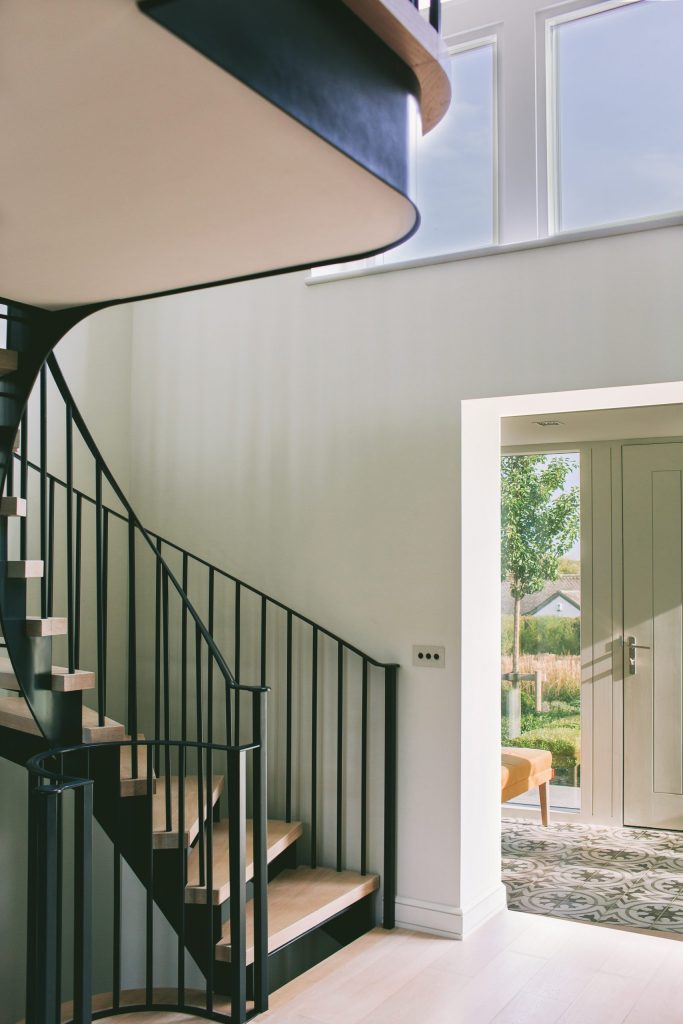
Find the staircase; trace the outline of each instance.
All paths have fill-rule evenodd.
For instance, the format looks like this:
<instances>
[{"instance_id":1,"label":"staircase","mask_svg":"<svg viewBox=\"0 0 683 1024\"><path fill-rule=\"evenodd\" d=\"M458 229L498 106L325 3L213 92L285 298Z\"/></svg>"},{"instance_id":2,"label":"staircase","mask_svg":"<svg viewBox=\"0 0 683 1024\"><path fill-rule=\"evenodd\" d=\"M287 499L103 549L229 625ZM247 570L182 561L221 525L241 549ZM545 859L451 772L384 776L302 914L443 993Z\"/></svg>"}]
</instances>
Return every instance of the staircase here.
<instances>
[{"instance_id":1,"label":"staircase","mask_svg":"<svg viewBox=\"0 0 683 1024\"><path fill-rule=\"evenodd\" d=\"M192 0L63 3L54 25L39 0L9 0L2 14L7 149L0 242L0 291L6 304L7 348L0 348L0 666L0 756L28 768L27 1024L90 1023L93 1019L156 1009L239 1023L267 1010L269 993L381 920L393 928L396 885L397 666L373 657L322 625L144 526L113 476L70 393L52 351L69 330L99 309L122 302L381 253L416 231L420 218L409 194L411 114L419 107L425 132L437 124L451 101L437 0L430 0L428 22L417 10L419 0L268 0L258 5Z\"/></svg>"},{"instance_id":2,"label":"staircase","mask_svg":"<svg viewBox=\"0 0 683 1024\"><path fill-rule=\"evenodd\" d=\"M53 354L39 370L35 390L11 450L0 514L0 612L7 651L0 659L0 755L28 766L30 782L27 1021L31 1024L90 1021L96 1015L170 1008L240 1023L268 1007L268 993L376 924L380 875L384 878L384 924L392 928L395 878L396 666L383 664L276 600L144 528L109 470L74 401ZM95 947L92 922L105 920L110 935L111 979L105 991L93 991ZM124 964L126 945L142 919L141 966L134 979ZM176 948L172 984L167 963L160 972L154 947L171 936ZM373 717L383 732L383 781L374 783ZM104 862L93 853L93 828L101 829L109 850ZM215 638L229 624L231 657L226 659ZM7 374L19 373L21 354L12 352ZM29 451L29 426L38 420L37 444ZM66 896L65 877L76 881L72 899ZM112 623L111 607L124 608L123 619ZM361 732L357 743L348 731L354 719ZM136 880L137 901L130 898L131 878ZM64 479L50 468L63 461ZM383 863L373 871L379 849Z\"/></svg>"}]
</instances>

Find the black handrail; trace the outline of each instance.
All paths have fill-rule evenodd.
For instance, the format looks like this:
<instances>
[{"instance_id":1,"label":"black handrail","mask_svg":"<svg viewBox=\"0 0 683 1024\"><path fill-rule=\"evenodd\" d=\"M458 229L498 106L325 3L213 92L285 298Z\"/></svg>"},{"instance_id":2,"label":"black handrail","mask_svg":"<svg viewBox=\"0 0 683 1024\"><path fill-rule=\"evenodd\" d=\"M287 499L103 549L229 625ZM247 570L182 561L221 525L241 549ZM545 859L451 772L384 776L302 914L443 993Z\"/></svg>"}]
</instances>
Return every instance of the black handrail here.
<instances>
[{"instance_id":1,"label":"black handrail","mask_svg":"<svg viewBox=\"0 0 683 1024\"><path fill-rule=\"evenodd\" d=\"M99 450L73 398L53 353L47 357L47 364L57 387L67 407L70 408L73 421L96 462L98 469L97 480L103 475L129 515L120 517L131 521L155 555L157 562L178 593L183 605L194 622L226 682L231 689L258 690L260 687L247 687L237 684L213 638L189 600L180 583L158 550L158 547L134 511ZM95 499L96 506L101 509L101 495Z\"/></svg>"},{"instance_id":2,"label":"black handrail","mask_svg":"<svg viewBox=\"0 0 683 1024\"><path fill-rule=\"evenodd\" d=\"M276 598L206 559L192 552L173 541L152 530L147 529L148 536L164 546L176 551L184 557L204 567L215 574L231 581L241 590L245 590L294 617L302 623L318 630L319 634L323 635L335 643L343 645L344 649L366 661L369 665L383 669L394 667L399 668L399 664L395 662L384 662L374 657L338 635L331 630ZM128 523L129 517L108 506L102 505L108 514L123 522ZM74 495L90 504L95 505L97 501L86 492L73 488ZM48 471L47 478L58 486L65 488L67 483L57 475ZM27 464L28 468L36 472L40 472L40 466L28 459ZM238 689L249 691L260 688L238 683ZM239 666L239 653L235 658L236 671ZM14 453L15 459L20 460L19 453ZM239 678L239 672L235 671L234 677Z\"/></svg>"}]
</instances>

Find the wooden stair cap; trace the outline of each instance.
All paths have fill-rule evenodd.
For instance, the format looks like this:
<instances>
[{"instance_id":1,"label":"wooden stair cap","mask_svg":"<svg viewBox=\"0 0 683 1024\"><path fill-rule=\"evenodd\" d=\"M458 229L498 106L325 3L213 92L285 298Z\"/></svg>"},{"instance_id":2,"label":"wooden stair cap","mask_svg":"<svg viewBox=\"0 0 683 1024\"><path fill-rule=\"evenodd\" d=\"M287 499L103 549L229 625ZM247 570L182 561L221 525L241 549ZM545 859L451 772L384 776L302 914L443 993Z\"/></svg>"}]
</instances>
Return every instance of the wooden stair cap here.
<instances>
[{"instance_id":1,"label":"wooden stair cap","mask_svg":"<svg viewBox=\"0 0 683 1024\"><path fill-rule=\"evenodd\" d=\"M15 560L7 562L7 577L14 579L43 578L44 573L44 565L42 560Z\"/></svg>"},{"instance_id":2,"label":"wooden stair cap","mask_svg":"<svg viewBox=\"0 0 683 1024\"><path fill-rule=\"evenodd\" d=\"M268 951L271 953L324 923L378 889L380 878L376 875L364 875L349 871L338 872L329 868L300 867L295 870L285 870L268 884ZM254 957L254 902L247 903L246 920L246 962L252 964ZM229 919L223 926L223 936L216 947L216 959L230 963L231 954Z\"/></svg>"},{"instance_id":3,"label":"wooden stair cap","mask_svg":"<svg viewBox=\"0 0 683 1024\"><path fill-rule=\"evenodd\" d=\"M26 620L26 632L29 637L42 637L66 635L68 631L68 620L64 617L54 617L44 618L28 616Z\"/></svg>"},{"instance_id":4,"label":"wooden stair cap","mask_svg":"<svg viewBox=\"0 0 683 1024\"><path fill-rule=\"evenodd\" d=\"M222 905L230 896L229 874L228 821L221 821L213 825L213 872L212 901L215 906ZM287 822L280 820L269 820L267 824L267 859L269 864L299 839L304 832L301 822ZM200 868L199 848L195 846L191 851L188 863L187 886L185 892L185 902L191 904L206 904L206 886L199 886ZM254 874L253 853L253 820L248 820L246 824L246 880L252 879Z\"/></svg>"},{"instance_id":5,"label":"wooden stair cap","mask_svg":"<svg viewBox=\"0 0 683 1024\"><path fill-rule=\"evenodd\" d=\"M60 666L51 666L51 689L56 692L70 692L76 690L85 690L94 688L95 682L95 673L85 670L76 669L74 673L69 673L68 669ZM21 691L9 657L0 657L0 689Z\"/></svg>"},{"instance_id":6,"label":"wooden stair cap","mask_svg":"<svg viewBox=\"0 0 683 1024\"><path fill-rule=\"evenodd\" d=\"M14 496L5 496L0 499L0 516L7 517L26 517L27 513L27 508L26 499Z\"/></svg>"}]
</instances>

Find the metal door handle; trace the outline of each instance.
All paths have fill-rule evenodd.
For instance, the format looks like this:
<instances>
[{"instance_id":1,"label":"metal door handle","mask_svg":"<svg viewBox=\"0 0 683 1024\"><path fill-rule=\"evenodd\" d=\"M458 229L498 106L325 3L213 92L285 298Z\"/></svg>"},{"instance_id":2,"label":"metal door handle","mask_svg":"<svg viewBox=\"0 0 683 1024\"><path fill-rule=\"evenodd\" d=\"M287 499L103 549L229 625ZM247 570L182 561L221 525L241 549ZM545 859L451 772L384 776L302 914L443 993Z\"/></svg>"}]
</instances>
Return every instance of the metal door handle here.
<instances>
[{"instance_id":1,"label":"metal door handle","mask_svg":"<svg viewBox=\"0 0 683 1024\"><path fill-rule=\"evenodd\" d=\"M637 644L635 636L628 636L626 641L628 650L628 666L629 674L632 675L636 673L636 650L642 649L647 650L651 649L649 645Z\"/></svg>"}]
</instances>

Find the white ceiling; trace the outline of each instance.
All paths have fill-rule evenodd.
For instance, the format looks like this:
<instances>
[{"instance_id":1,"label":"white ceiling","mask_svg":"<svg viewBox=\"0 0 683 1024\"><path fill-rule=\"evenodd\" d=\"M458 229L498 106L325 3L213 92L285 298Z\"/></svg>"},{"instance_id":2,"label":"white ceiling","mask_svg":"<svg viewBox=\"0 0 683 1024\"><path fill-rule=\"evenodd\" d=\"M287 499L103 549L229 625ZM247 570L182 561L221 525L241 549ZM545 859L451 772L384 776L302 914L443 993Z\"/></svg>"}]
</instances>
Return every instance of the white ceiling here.
<instances>
[{"instance_id":1,"label":"white ceiling","mask_svg":"<svg viewBox=\"0 0 683 1024\"><path fill-rule=\"evenodd\" d=\"M49 308L141 295L371 251L397 241L414 226L415 212L411 202L140 13L132 0L4 0L0 5L0 120L4 142L0 148L0 292L4 297Z\"/></svg>"},{"instance_id":2,"label":"white ceiling","mask_svg":"<svg viewBox=\"0 0 683 1024\"><path fill-rule=\"evenodd\" d=\"M501 438L503 446L519 446L589 442L594 441L683 436L683 404L663 405L555 414L551 412L529 416L507 417L501 419ZM560 426L540 426L538 420L560 420Z\"/></svg>"}]
</instances>

